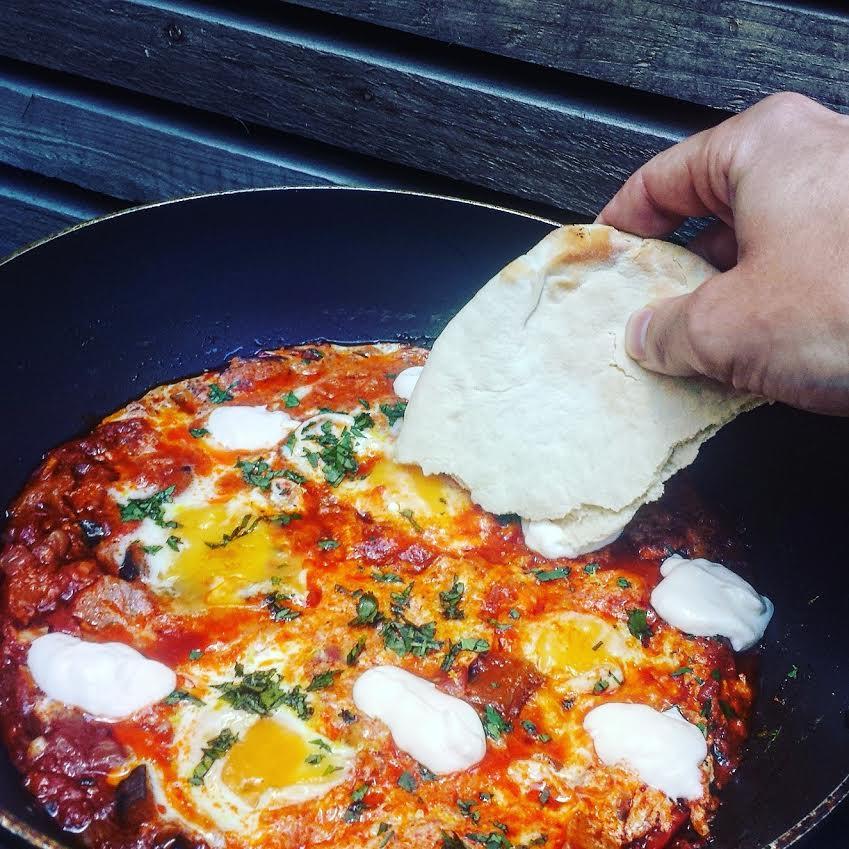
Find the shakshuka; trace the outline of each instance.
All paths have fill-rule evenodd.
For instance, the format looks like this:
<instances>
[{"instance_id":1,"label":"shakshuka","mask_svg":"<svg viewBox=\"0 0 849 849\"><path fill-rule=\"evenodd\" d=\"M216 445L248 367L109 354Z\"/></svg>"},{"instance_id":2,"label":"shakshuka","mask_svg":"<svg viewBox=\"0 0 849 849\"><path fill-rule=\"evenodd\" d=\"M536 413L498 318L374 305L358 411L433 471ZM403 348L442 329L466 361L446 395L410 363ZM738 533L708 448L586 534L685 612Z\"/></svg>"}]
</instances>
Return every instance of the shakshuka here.
<instances>
[{"instance_id":1,"label":"shakshuka","mask_svg":"<svg viewBox=\"0 0 849 849\"><path fill-rule=\"evenodd\" d=\"M102 422L90 434L51 451L10 510L0 562L3 575L0 728L27 788L58 823L91 847L165 849L190 847L492 849L652 849L693 847L707 838L719 790L737 766L753 700L751 634L674 628L677 589L686 570L768 605L726 566L738 565L735 546L682 481L640 514L615 544L573 560L546 560L525 546L517 516L488 514L471 502L457 482L394 463L393 448L412 383L428 351L402 344L316 345L282 349L231 363L226 369L155 389Z\"/></svg>"}]
</instances>

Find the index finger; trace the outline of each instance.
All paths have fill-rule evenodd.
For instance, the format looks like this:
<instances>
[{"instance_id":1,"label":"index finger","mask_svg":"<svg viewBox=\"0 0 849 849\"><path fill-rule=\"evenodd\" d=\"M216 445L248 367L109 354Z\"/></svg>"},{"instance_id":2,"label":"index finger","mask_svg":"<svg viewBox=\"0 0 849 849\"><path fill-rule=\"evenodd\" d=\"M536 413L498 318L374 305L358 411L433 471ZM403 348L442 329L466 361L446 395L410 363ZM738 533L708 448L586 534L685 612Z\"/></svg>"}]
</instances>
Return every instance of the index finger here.
<instances>
[{"instance_id":1,"label":"index finger","mask_svg":"<svg viewBox=\"0 0 849 849\"><path fill-rule=\"evenodd\" d=\"M676 229L687 217L714 214L727 223L731 223L728 182L728 165L715 138L718 128L712 128L696 134L658 154L634 173L600 212L596 222L645 237L665 236Z\"/></svg>"}]
</instances>

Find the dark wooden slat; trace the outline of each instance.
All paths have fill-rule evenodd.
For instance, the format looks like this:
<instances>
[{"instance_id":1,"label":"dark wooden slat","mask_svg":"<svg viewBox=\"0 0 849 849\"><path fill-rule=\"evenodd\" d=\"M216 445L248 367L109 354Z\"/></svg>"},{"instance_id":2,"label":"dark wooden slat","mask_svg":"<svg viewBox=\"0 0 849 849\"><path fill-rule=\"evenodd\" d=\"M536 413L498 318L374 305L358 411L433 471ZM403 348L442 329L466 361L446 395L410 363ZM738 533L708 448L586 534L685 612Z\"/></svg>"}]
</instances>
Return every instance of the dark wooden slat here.
<instances>
[{"instance_id":1,"label":"dark wooden slat","mask_svg":"<svg viewBox=\"0 0 849 849\"><path fill-rule=\"evenodd\" d=\"M120 207L118 203L110 199L84 193L67 186L0 166L0 259L12 252L73 225L114 211Z\"/></svg>"},{"instance_id":2,"label":"dark wooden slat","mask_svg":"<svg viewBox=\"0 0 849 849\"><path fill-rule=\"evenodd\" d=\"M51 0L6 0L0 7L0 52L16 59L85 76L428 171L591 215L639 163L709 119L672 116L648 122L620 107L596 107L579 93L521 87L479 70L436 63L424 56L406 56L282 24L281 20L238 15L201 3L165 4L147 0L70 0L60 5Z\"/></svg>"},{"instance_id":3,"label":"dark wooden slat","mask_svg":"<svg viewBox=\"0 0 849 849\"><path fill-rule=\"evenodd\" d=\"M843 111L849 111L849 15L761 0L694 0L684 3L654 0L457 0L435 3L430 0L285 0L295 4L529 62L719 108L740 110L768 94L787 89L802 92Z\"/></svg>"}]
</instances>

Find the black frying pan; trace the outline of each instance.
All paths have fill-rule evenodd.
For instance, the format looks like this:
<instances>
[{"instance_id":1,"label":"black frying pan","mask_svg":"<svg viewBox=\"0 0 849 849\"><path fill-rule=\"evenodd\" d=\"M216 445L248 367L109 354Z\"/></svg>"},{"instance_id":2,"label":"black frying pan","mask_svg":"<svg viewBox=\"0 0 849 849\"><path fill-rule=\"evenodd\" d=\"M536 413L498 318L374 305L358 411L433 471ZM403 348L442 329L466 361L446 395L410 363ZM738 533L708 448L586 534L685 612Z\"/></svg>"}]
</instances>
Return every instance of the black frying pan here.
<instances>
[{"instance_id":1,"label":"black frying pan","mask_svg":"<svg viewBox=\"0 0 849 849\"><path fill-rule=\"evenodd\" d=\"M223 363L230 355L309 340L361 341L433 336L480 285L509 260L523 252L550 229L551 223L489 207L412 194L350 190L271 190L234 193L170 203L121 214L48 241L0 266L5 315L0 376L3 437L0 441L0 504L10 501L46 449L91 427L104 415L157 384L176 380ZM773 407L746 414L706 445L693 469L696 486L735 521L748 545L758 587L775 601L776 615L766 637L757 720L748 756L726 795L714 829L720 849L783 849L819 821L849 792L849 581L844 540L849 500L849 422ZM40 847L61 836L22 790L9 762L0 762L0 822ZM786 677L793 664L799 669L796 679Z\"/></svg>"}]
</instances>

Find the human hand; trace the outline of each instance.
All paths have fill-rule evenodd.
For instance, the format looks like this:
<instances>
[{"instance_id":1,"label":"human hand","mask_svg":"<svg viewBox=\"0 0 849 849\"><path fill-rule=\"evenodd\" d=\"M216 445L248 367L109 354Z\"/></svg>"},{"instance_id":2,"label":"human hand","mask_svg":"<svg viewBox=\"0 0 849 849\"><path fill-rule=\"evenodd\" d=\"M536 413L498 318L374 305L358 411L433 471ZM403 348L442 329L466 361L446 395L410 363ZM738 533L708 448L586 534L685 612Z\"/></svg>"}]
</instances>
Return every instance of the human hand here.
<instances>
[{"instance_id":1,"label":"human hand","mask_svg":"<svg viewBox=\"0 0 849 849\"><path fill-rule=\"evenodd\" d=\"M630 317L625 342L630 355L648 369L670 375L704 375L769 398L814 411L849 416L849 120L800 95L786 93L772 96L751 108L664 151L634 173L602 211L597 221L647 238L670 234L687 216L715 215L719 220L689 245L721 270L690 295L658 301Z\"/></svg>"}]
</instances>

